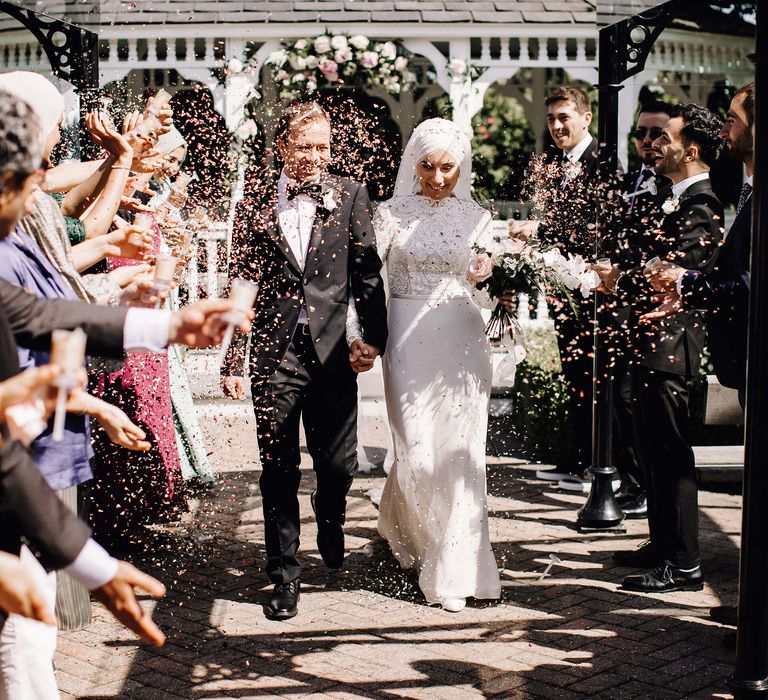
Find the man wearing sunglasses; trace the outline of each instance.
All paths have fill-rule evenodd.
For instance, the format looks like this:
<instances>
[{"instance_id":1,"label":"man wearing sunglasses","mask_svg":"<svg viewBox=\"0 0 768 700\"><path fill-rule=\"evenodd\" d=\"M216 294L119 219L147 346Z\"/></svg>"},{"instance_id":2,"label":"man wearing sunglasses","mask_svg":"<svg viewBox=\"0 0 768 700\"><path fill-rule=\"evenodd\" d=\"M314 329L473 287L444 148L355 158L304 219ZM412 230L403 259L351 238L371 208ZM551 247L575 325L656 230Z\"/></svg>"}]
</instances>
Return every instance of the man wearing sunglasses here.
<instances>
[{"instance_id":1,"label":"man wearing sunglasses","mask_svg":"<svg viewBox=\"0 0 768 700\"><path fill-rule=\"evenodd\" d=\"M652 144L662 133L664 127L671 117L671 108L662 102L652 102L641 105L633 134L636 152L640 162L640 167L626 174L623 181L625 222L618 234L618 258L624 260L635 251L641 251L637 238L648 230L647 222L650 218L658 217L658 201L655 195L659 187L663 187L667 180L655 172L655 156ZM635 443L631 399L631 384L627 349L630 343L628 332L629 306L617 308L615 312L615 324L612 335L615 340L614 365L614 416L616 431L614 462L620 474L622 485L616 495L617 501L628 519L641 519L647 517L646 480L639 463Z\"/></svg>"}]
</instances>

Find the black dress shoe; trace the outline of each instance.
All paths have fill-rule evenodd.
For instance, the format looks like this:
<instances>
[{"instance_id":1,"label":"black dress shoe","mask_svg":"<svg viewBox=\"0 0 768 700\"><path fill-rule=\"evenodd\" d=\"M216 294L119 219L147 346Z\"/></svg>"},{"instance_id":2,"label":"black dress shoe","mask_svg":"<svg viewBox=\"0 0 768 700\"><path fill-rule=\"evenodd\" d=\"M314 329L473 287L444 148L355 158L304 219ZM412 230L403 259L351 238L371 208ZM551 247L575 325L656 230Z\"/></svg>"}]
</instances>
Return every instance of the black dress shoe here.
<instances>
[{"instance_id":1,"label":"black dress shoe","mask_svg":"<svg viewBox=\"0 0 768 700\"><path fill-rule=\"evenodd\" d=\"M712 608L711 607L709 614L711 619L721 624L737 627L737 608L733 606L717 606Z\"/></svg>"},{"instance_id":2,"label":"black dress shoe","mask_svg":"<svg viewBox=\"0 0 768 700\"><path fill-rule=\"evenodd\" d=\"M641 493L634 499L620 504L621 509L627 519L642 519L647 518L648 514L647 499L645 494Z\"/></svg>"},{"instance_id":3,"label":"black dress shoe","mask_svg":"<svg viewBox=\"0 0 768 700\"><path fill-rule=\"evenodd\" d=\"M300 579L295 579L287 583L280 583L276 584L271 598L269 604L265 609L265 613L268 618L272 620L285 620L294 617L298 611L297 607L300 596Z\"/></svg>"},{"instance_id":4,"label":"black dress shoe","mask_svg":"<svg viewBox=\"0 0 768 700\"><path fill-rule=\"evenodd\" d=\"M665 563L651 571L644 574L625 577L622 584L622 589L648 593L661 593L675 591L697 591L702 589L704 580L699 566L690 571L684 571L667 563Z\"/></svg>"},{"instance_id":5,"label":"black dress shoe","mask_svg":"<svg viewBox=\"0 0 768 700\"><path fill-rule=\"evenodd\" d=\"M639 548L634 550L625 550L614 552L612 556L613 561L621 566L632 567L644 567L653 568L663 563L663 557L657 552L656 548L650 541Z\"/></svg>"},{"instance_id":6,"label":"black dress shoe","mask_svg":"<svg viewBox=\"0 0 768 700\"><path fill-rule=\"evenodd\" d=\"M614 491L614 498L619 505L622 505L627 502L632 501L639 495L643 493L637 485L633 483L622 483L618 490Z\"/></svg>"}]
</instances>

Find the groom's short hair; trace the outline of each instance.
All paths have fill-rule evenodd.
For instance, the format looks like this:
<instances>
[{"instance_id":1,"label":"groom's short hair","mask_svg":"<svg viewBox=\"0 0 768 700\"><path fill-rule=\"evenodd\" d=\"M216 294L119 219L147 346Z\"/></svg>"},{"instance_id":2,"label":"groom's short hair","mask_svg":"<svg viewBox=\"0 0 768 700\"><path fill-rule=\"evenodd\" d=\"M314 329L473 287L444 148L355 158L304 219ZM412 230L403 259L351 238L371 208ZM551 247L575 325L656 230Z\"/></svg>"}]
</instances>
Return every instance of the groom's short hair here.
<instances>
[{"instance_id":1,"label":"groom's short hair","mask_svg":"<svg viewBox=\"0 0 768 700\"><path fill-rule=\"evenodd\" d=\"M297 103L292 105L282 113L276 125L275 135L277 141L284 141L288 135L291 129L297 126L319 120L324 120L330 124L331 120L328 114L322 106L315 101Z\"/></svg>"},{"instance_id":2,"label":"groom's short hair","mask_svg":"<svg viewBox=\"0 0 768 700\"><path fill-rule=\"evenodd\" d=\"M561 86L552 92L545 100L545 107L549 107L552 104L563 101L569 101L573 103L576 109L579 114L584 114L591 111L591 105L588 95L582 90L574 86Z\"/></svg>"}]
</instances>

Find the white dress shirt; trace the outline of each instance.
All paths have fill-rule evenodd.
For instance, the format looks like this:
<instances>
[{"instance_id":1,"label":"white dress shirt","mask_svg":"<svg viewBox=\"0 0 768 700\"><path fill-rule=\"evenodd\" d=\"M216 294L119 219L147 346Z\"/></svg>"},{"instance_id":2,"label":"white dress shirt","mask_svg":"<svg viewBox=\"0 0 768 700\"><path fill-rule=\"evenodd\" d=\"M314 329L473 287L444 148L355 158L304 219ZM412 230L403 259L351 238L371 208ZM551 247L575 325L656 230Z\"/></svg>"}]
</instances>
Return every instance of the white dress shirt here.
<instances>
[{"instance_id":1,"label":"white dress shirt","mask_svg":"<svg viewBox=\"0 0 768 700\"><path fill-rule=\"evenodd\" d=\"M689 187L698 182L708 180L710 176L708 171L697 175L686 178L672 186L672 197L677 198L686 191Z\"/></svg>"},{"instance_id":2,"label":"white dress shirt","mask_svg":"<svg viewBox=\"0 0 768 700\"><path fill-rule=\"evenodd\" d=\"M280 175L277 186L278 202L278 218L281 231L302 271L304 270L309 244L317 209L317 201L310 196L302 194L292 199L288 199L286 191L290 180L284 171ZM308 319L306 307L302 306L298 322L307 325Z\"/></svg>"},{"instance_id":3,"label":"white dress shirt","mask_svg":"<svg viewBox=\"0 0 768 700\"><path fill-rule=\"evenodd\" d=\"M569 152L563 151L563 157L567 160L574 163L578 162L586 151L592 140L592 136L587 132L580 142Z\"/></svg>"}]
</instances>

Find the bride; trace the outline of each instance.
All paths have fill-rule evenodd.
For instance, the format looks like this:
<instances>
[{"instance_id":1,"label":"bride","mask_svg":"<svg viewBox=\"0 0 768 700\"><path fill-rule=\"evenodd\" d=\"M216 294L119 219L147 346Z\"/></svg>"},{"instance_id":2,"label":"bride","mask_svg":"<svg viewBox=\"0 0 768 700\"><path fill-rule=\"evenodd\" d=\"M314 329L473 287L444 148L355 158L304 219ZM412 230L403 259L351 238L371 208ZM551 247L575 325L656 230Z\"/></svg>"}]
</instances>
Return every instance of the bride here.
<instances>
[{"instance_id":1,"label":"bride","mask_svg":"<svg viewBox=\"0 0 768 700\"><path fill-rule=\"evenodd\" d=\"M398 174L394 197L378 206L374 222L378 251L386 266L389 288L389 343L383 362L386 401L394 447L394 461L381 497L378 529L403 567L418 569L420 587L429 603L438 603L451 612L463 610L467 597L494 599L500 597L500 579L489 537L486 488L485 446L492 368L490 352L478 303L491 303L480 293L476 301L466 276L472 253L471 246L487 229L491 216L470 198L471 148L469 139L457 125L444 119L430 119L418 125L408 143Z\"/></svg>"}]
</instances>

